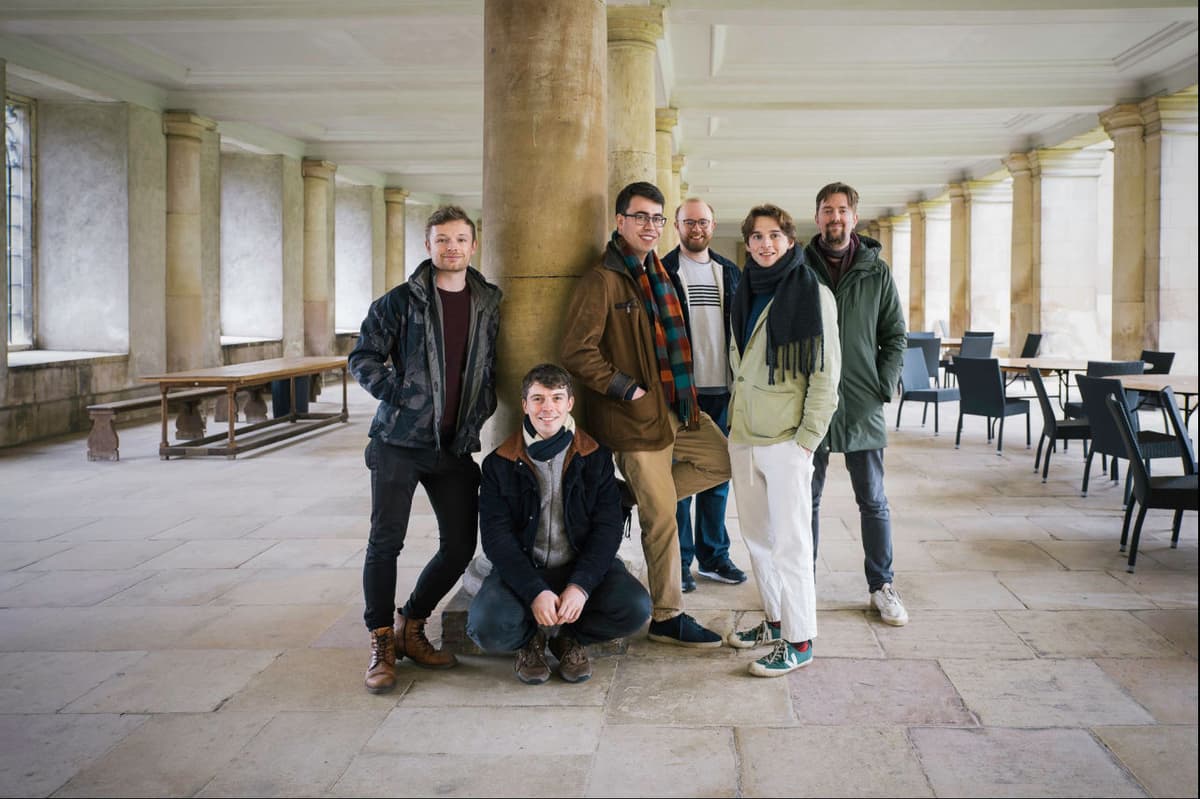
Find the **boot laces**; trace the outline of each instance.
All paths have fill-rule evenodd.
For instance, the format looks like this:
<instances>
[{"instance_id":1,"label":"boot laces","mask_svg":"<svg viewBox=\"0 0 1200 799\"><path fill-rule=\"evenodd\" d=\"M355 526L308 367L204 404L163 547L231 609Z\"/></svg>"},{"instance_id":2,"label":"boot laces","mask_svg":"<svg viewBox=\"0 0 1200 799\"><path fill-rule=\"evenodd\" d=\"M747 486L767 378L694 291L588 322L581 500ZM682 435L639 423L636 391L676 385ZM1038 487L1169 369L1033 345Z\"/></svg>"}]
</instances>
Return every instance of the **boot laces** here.
<instances>
[{"instance_id":1,"label":"boot laces","mask_svg":"<svg viewBox=\"0 0 1200 799\"><path fill-rule=\"evenodd\" d=\"M394 658L388 656L394 652L392 638L385 633L372 633L371 638L371 661L370 665L372 668L381 662L385 662Z\"/></svg>"}]
</instances>

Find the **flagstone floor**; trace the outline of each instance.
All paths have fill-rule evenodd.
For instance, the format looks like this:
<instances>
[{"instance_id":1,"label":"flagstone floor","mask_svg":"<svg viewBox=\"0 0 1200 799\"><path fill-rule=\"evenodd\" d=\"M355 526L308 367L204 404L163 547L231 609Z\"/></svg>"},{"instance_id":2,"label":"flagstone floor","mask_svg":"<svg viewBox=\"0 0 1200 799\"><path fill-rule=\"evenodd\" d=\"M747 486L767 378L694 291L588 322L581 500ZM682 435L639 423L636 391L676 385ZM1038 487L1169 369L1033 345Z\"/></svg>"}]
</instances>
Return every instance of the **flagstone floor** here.
<instances>
[{"instance_id":1,"label":"flagstone floor","mask_svg":"<svg viewBox=\"0 0 1200 799\"><path fill-rule=\"evenodd\" d=\"M525 686L513 680L510 657L469 656L453 671L432 674L402 663L399 688L388 696L368 695L361 682L368 655L361 619L360 569L368 526L369 490L362 454L373 400L352 387L351 423L239 459L158 460L153 422L122 429L120 463L87 463L81 435L0 451L0 796L436 795L667 796L1197 796L1197 518L1187 513L1179 549L1169 549L1169 512L1150 512L1136 574L1127 574L1119 551L1120 489L1097 475L1090 496L1081 498L1079 445L1056 457L1048 484L1041 484L1013 419L1003 457L985 443L982 419L968 418L962 449L953 449L954 406L942 407L946 432L935 438L912 411L887 452L887 485L894 517L896 581L912 617L908 627L889 628L867 613L855 503L838 456L830 471L818 572L820 634L811 666L781 680L761 680L745 674L752 653L681 650L635 637L624 654L599 658L590 683ZM756 587L717 585L703 579L684 602L697 617L721 631L760 619ZM404 596L437 541L430 508L421 497L400 564L400 596ZM738 564L750 570L731 501L729 523ZM621 551L640 568L637 530Z\"/></svg>"}]
</instances>

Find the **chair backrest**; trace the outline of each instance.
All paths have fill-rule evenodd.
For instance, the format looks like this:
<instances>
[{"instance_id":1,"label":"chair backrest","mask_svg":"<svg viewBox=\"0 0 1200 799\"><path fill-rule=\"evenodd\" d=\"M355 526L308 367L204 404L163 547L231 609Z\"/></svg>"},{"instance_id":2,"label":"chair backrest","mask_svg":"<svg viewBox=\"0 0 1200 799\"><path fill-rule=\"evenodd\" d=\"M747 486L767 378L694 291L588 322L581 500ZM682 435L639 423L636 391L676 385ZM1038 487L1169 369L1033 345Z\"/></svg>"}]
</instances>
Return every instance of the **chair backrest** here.
<instances>
[{"instance_id":1,"label":"chair backrest","mask_svg":"<svg viewBox=\"0 0 1200 799\"><path fill-rule=\"evenodd\" d=\"M1053 438L1057 428L1057 419L1054 408L1048 396L1040 371L1028 365L1027 370L1028 380L1032 383L1039 403L1043 419L1043 430L1046 435Z\"/></svg>"},{"instance_id":2,"label":"chair backrest","mask_svg":"<svg viewBox=\"0 0 1200 799\"><path fill-rule=\"evenodd\" d=\"M963 338L974 337L994 337L994 331L972 331L968 330L963 332Z\"/></svg>"},{"instance_id":3,"label":"chair backrest","mask_svg":"<svg viewBox=\"0 0 1200 799\"><path fill-rule=\"evenodd\" d=\"M1112 378L1100 378L1077 374L1076 379L1082 397L1084 410L1090 424L1092 436L1091 448L1095 453L1124 458L1126 453L1114 420L1106 405L1106 398L1111 396L1117 398L1128 411L1125 395L1119 380Z\"/></svg>"},{"instance_id":4,"label":"chair backrest","mask_svg":"<svg viewBox=\"0 0 1200 799\"><path fill-rule=\"evenodd\" d=\"M1145 505L1148 499L1150 486L1149 475L1145 466L1137 439L1130 420L1129 410L1118 394L1105 394L1103 401L1107 413L1103 414L1110 420L1122 447L1121 456L1129 459L1129 470L1133 480L1133 492L1139 503ZM1093 431L1095 430L1095 421L1092 421Z\"/></svg>"},{"instance_id":5,"label":"chair backrest","mask_svg":"<svg viewBox=\"0 0 1200 799\"><path fill-rule=\"evenodd\" d=\"M1166 386L1158 394L1160 404L1167 412L1182 456L1184 473L1189 475L1196 474L1197 467L1195 452L1182 415L1174 397L1173 391L1170 386Z\"/></svg>"},{"instance_id":6,"label":"chair backrest","mask_svg":"<svg viewBox=\"0 0 1200 799\"><path fill-rule=\"evenodd\" d=\"M944 338L948 337L948 326L945 320L940 319L935 321L934 328L935 333L940 338Z\"/></svg>"},{"instance_id":7,"label":"chair backrest","mask_svg":"<svg viewBox=\"0 0 1200 799\"><path fill-rule=\"evenodd\" d=\"M1145 371L1146 374L1169 374L1175 357L1175 353L1158 351L1143 350L1140 357L1143 362L1151 364L1150 368Z\"/></svg>"},{"instance_id":8,"label":"chair backrest","mask_svg":"<svg viewBox=\"0 0 1200 799\"><path fill-rule=\"evenodd\" d=\"M972 335L963 337L959 355L955 359L956 369L959 358L989 358L991 355L993 340L992 334L985 335Z\"/></svg>"},{"instance_id":9,"label":"chair backrest","mask_svg":"<svg viewBox=\"0 0 1200 799\"><path fill-rule=\"evenodd\" d=\"M937 376L940 364L941 338L919 338L911 342L911 346L917 347L922 350L924 357L926 370L931 377Z\"/></svg>"},{"instance_id":10,"label":"chair backrest","mask_svg":"<svg viewBox=\"0 0 1200 799\"><path fill-rule=\"evenodd\" d=\"M935 337L936 334L932 331L908 331L906 335L908 339L931 338Z\"/></svg>"},{"instance_id":11,"label":"chair backrest","mask_svg":"<svg viewBox=\"0 0 1200 799\"><path fill-rule=\"evenodd\" d=\"M919 347L913 346L904 349L901 378L902 388L905 393L916 390L929 389L930 385L930 377L926 365L924 353Z\"/></svg>"},{"instance_id":12,"label":"chair backrest","mask_svg":"<svg viewBox=\"0 0 1200 799\"><path fill-rule=\"evenodd\" d=\"M1036 358L1040 350L1040 345L1042 338L1042 334L1038 333L1028 333L1023 346L1019 357L1024 358Z\"/></svg>"},{"instance_id":13,"label":"chair backrest","mask_svg":"<svg viewBox=\"0 0 1200 799\"><path fill-rule=\"evenodd\" d=\"M1145 364L1141 361L1096 361L1088 360L1086 376L1095 377L1104 377L1133 374L1145 374Z\"/></svg>"},{"instance_id":14,"label":"chair backrest","mask_svg":"<svg viewBox=\"0 0 1200 799\"><path fill-rule=\"evenodd\" d=\"M973 415L1002 416L1004 411L1005 397L1004 383L999 369L998 360L994 358L973 358L959 356L955 361L960 392L960 410L964 413Z\"/></svg>"}]
</instances>

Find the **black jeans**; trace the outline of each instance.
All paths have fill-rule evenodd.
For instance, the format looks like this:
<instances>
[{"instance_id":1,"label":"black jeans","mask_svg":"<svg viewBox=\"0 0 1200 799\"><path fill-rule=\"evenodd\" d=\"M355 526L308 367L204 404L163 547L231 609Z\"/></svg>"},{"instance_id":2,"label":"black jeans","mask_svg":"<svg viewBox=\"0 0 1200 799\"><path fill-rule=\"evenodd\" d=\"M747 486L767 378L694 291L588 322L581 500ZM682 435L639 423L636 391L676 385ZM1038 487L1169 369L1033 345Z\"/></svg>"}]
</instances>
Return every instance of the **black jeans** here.
<instances>
[{"instance_id":1,"label":"black jeans","mask_svg":"<svg viewBox=\"0 0 1200 799\"><path fill-rule=\"evenodd\" d=\"M438 522L440 548L423 570L402 612L409 618L426 619L462 575L474 554L477 540L480 469L470 455L455 456L443 450L402 448L372 439L366 448L365 459L371 474L372 498L371 529L363 567L364 619L369 630L394 624L397 559L404 545L414 492L418 483L424 487Z\"/></svg>"},{"instance_id":2,"label":"black jeans","mask_svg":"<svg viewBox=\"0 0 1200 799\"><path fill-rule=\"evenodd\" d=\"M628 572L620 560L614 560L606 575L589 596L578 620L561 628L560 632L571 636L584 645L610 640L631 634L639 629L651 615L650 597L645 587ZM467 635L486 652L507 652L519 650L532 639L538 629L531 607L510 590L494 570L484 581L472 603L468 614ZM551 589L558 593L565 589L572 570L570 565L542 571Z\"/></svg>"},{"instance_id":3,"label":"black jeans","mask_svg":"<svg viewBox=\"0 0 1200 799\"><path fill-rule=\"evenodd\" d=\"M870 591L876 591L884 584L893 581L893 562L890 511L883 484L884 478L883 449L844 452L845 461L860 512L861 536L864 553L864 569ZM819 540L818 517L830 451L818 449L814 454L814 463L812 517L813 551L815 562Z\"/></svg>"}]
</instances>

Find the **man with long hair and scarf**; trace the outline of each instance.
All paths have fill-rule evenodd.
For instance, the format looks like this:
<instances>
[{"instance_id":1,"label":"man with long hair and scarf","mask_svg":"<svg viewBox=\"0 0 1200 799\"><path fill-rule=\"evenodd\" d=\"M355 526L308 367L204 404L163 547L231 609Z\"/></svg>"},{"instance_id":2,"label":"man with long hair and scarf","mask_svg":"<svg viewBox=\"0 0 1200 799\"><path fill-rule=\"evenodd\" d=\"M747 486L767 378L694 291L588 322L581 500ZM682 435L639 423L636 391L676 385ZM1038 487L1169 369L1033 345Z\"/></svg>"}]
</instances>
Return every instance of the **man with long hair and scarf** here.
<instances>
[{"instance_id":1,"label":"man with long hair and scarf","mask_svg":"<svg viewBox=\"0 0 1200 799\"><path fill-rule=\"evenodd\" d=\"M734 488L742 530L763 603L765 619L756 626L729 634L727 643L740 650L770 645L771 651L748 666L751 674L762 677L781 676L811 663L817 628L810 489L814 454L824 436L836 408L841 359L835 298L804 263L803 250L796 245L794 221L784 209L769 204L753 207L741 225L748 258L731 313L730 365L733 375L729 444Z\"/></svg>"},{"instance_id":2,"label":"man with long hair and scarf","mask_svg":"<svg viewBox=\"0 0 1200 799\"><path fill-rule=\"evenodd\" d=\"M654 641L692 647L720 647L723 639L682 611L680 548L675 514L677 500L729 480L729 462L725 436L710 417L699 409L681 287L653 252L667 221L663 214L664 195L652 184L638 181L623 188L616 200L615 229L598 264L581 277L568 307L560 360L582 385L589 428L598 441L611 449L636 501L653 611L648 636Z\"/></svg>"}]
</instances>

